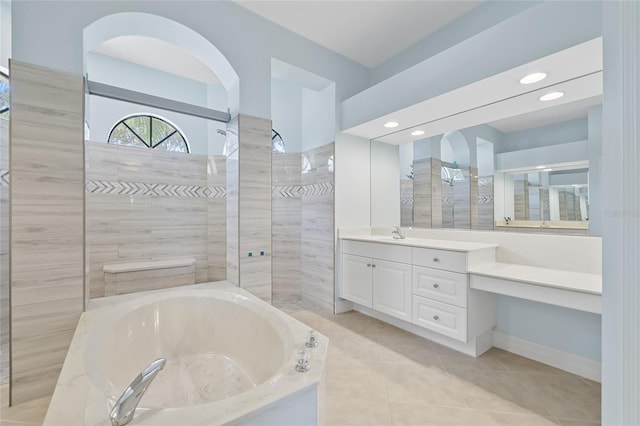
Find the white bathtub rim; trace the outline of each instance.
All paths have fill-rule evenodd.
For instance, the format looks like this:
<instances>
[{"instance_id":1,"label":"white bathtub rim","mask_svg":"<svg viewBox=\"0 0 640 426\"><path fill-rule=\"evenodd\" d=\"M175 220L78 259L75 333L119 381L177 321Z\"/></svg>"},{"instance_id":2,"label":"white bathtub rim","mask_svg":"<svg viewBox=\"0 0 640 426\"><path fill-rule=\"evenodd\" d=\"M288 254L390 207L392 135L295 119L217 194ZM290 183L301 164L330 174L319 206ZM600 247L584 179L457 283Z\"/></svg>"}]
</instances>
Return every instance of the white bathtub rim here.
<instances>
[{"instance_id":1,"label":"white bathtub rim","mask_svg":"<svg viewBox=\"0 0 640 426\"><path fill-rule=\"evenodd\" d=\"M174 293L189 289L221 289L259 300L254 296L225 281L141 293L116 296L91 304L93 308L82 315L75 333L45 419L44 425L64 425L74 422L89 425L111 426L107 416L109 409L105 398L97 398L103 394L91 381L85 369L83 352L87 336L99 321L107 317L112 308L130 300L156 293ZM306 373L295 373L292 363L290 368L283 372L283 376L273 388L265 387L256 387L250 391L260 390L254 394L247 392L238 395L238 400L228 399L194 406L156 410L148 410L144 413L137 413L131 424L173 425L178 424L209 425L229 423L275 404L280 400L300 393L319 384L324 366L329 339L319 333L319 346L312 351L312 369ZM263 306L285 320L293 330L296 346L300 346L306 336L309 327L269 305Z\"/></svg>"},{"instance_id":2,"label":"white bathtub rim","mask_svg":"<svg viewBox=\"0 0 640 426\"><path fill-rule=\"evenodd\" d=\"M276 331L283 340L285 347L290 347L294 345L293 337L282 317L260 305L262 301L256 300L245 295L232 292L227 288L206 288L194 289L186 288L178 292L162 292L141 296L114 306L106 307L101 309L109 309L108 318L97 323L88 333L85 343L84 362L84 368L93 385L100 389L113 404L124 389L118 389L103 376L91 374L92 367L98 362L93 355L95 340L103 336L115 323L134 310L143 308L160 301L185 297L211 298L233 302L239 302L243 307L259 314L267 316L267 320L273 324ZM262 385L271 383L279 378L279 371L286 366L295 364L295 356L291 350L272 376L246 392L252 392ZM87 320L90 321L92 316L99 310L87 312ZM144 408L144 399L141 403L141 408ZM202 403L208 405L217 401ZM241 394L228 398L232 399ZM183 407L170 407L177 409Z\"/></svg>"}]
</instances>

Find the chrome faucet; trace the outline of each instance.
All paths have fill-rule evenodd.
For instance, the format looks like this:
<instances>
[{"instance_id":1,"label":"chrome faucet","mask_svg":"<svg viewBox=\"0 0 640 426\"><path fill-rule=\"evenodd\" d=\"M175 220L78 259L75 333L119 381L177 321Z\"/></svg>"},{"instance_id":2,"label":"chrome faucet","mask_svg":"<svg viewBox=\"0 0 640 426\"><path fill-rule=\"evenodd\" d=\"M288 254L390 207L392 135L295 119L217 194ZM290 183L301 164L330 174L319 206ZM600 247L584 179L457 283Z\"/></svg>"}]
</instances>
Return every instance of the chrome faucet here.
<instances>
[{"instance_id":1,"label":"chrome faucet","mask_svg":"<svg viewBox=\"0 0 640 426\"><path fill-rule=\"evenodd\" d=\"M164 367L167 361L163 358L159 358L150 364L136 377L122 394L116 402L109 415L112 426L122 426L127 424L133 419L137 405L152 381Z\"/></svg>"},{"instance_id":2,"label":"chrome faucet","mask_svg":"<svg viewBox=\"0 0 640 426\"><path fill-rule=\"evenodd\" d=\"M394 226L394 228L392 232L393 239L403 239L406 237L401 234L401 228L398 226Z\"/></svg>"}]
</instances>

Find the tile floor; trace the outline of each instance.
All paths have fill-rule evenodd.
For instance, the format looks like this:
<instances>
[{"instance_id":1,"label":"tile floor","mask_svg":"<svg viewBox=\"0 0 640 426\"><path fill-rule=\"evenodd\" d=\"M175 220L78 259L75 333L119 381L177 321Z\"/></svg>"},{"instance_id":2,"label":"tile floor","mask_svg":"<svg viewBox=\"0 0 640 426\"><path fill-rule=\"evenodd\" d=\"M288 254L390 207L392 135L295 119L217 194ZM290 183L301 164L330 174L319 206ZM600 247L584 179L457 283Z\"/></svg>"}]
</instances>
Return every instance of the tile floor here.
<instances>
[{"instance_id":1,"label":"tile floor","mask_svg":"<svg viewBox=\"0 0 640 426\"><path fill-rule=\"evenodd\" d=\"M334 315L317 313L313 307L296 299L273 299L276 306L331 338L326 369L326 379L319 391L319 424L328 426L371 425L415 426L438 425L478 426L483 425L579 425L587 426L600 424L600 384L495 348L476 359L457 352L356 312ZM50 398L45 398L7 409L7 389L4 385L0 390L0 426L35 425L42 423Z\"/></svg>"},{"instance_id":2,"label":"tile floor","mask_svg":"<svg viewBox=\"0 0 640 426\"><path fill-rule=\"evenodd\" d=\"M357 312L335 315L316 313L312 306L295 299L284 300L274 299L276 306L329 337L330 341L325 383L321 386L319 419L321 424L342 426L355 425L416 425L586 425L600 425L600 384L495 348L478 358L472 358Z\"/></svg>"}]
</instances>

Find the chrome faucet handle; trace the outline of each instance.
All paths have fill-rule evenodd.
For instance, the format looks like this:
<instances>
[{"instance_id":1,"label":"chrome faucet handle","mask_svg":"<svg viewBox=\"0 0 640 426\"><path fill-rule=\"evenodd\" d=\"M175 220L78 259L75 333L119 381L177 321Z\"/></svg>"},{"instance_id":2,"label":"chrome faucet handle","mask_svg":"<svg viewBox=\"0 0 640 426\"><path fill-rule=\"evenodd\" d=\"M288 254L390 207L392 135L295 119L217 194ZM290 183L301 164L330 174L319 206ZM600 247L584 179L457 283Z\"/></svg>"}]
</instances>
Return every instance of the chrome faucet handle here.
<instances>
[{"instance_id":1,"label":"chrome faucet handle","mask_svg":"<svg viewBox=\"0 0 640 426\"><path fill-rule=\"evenodd\" d=\"M318 335L316 331L312 329L310 329L308 333L307 340L304 345L308 348L314 348L318 346Z\"/></svg>"},{"instance_id":2,"label":"chrome faucet handle","mask_svg":"<svg viewBox=\"0 0 640 426\"><path fill-rule=\"evenodd\" d=\"M133 418L138 404L149 386L158 373L163 369L166 364L166 359L160 358L154 361L145 368L131 383L115 403L109 415L112 426L123 426L129 423Z\"/></svg>"},{"instance_id":3,"label":"chrome faucet handle","mask_svg":"<svg viewBox=\"0 0 640 426\"><path fill-rule=\"evenodd\" d=\"M302 373L310 371L309 356L309 352L303 347L296 350L296 361L295 370Z\"/></svg>"},{"instance_id":4,"label":"chrome faucet handle","mask_svg":"<svg viewBox=\"0 0 640 426\"><path fill-rule=\"evenodd\" d=\"M402 235L400 226L394 226L394 228L392 232L392 235L394 239L402 239L406 238Z\"/></svg>"}]
</instances>

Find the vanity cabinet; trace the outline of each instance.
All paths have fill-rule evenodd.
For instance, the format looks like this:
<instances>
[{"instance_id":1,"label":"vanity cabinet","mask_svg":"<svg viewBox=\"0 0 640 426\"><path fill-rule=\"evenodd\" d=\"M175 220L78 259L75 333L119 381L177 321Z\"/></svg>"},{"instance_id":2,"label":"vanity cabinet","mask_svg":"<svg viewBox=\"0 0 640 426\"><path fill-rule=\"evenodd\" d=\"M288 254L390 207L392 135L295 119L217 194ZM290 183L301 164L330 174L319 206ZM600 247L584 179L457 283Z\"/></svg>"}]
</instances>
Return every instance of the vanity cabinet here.
<instances>
[{"instance_id":1,"label":"vanity cabinet","mask_svg":"<svg viewBox=\"0 0 640 426\"><path fill-rule=\"evenodd\" d=\"M339 295L343 298L356 303L356 310L367 308L366 313L382 319L421 335L476 356L488 349L487 337L495 323L495 297L489 293L479 292L469 288L468 263L481 255L480 250L489 250L484 254L496 252L494 247L481 248L473 252L414 246L404 242L397 243L371 242L343 239L341 244L342 276ZM403 321L397 323L389 316Z\"/></svg>"},{"instance_id":2,"label":"vanity cabinet","mask_svg":"<svg viewBox=\"0 0 640 426\"><path fill-rule=\"evenodd\" d=\"M342 265L342 283L340 295L343 298L383 313L405 321L412 321L412 280L411 249L407 247L398 247L356 242L346 242L343 246Z\"/></svg>"}]
</instances>

